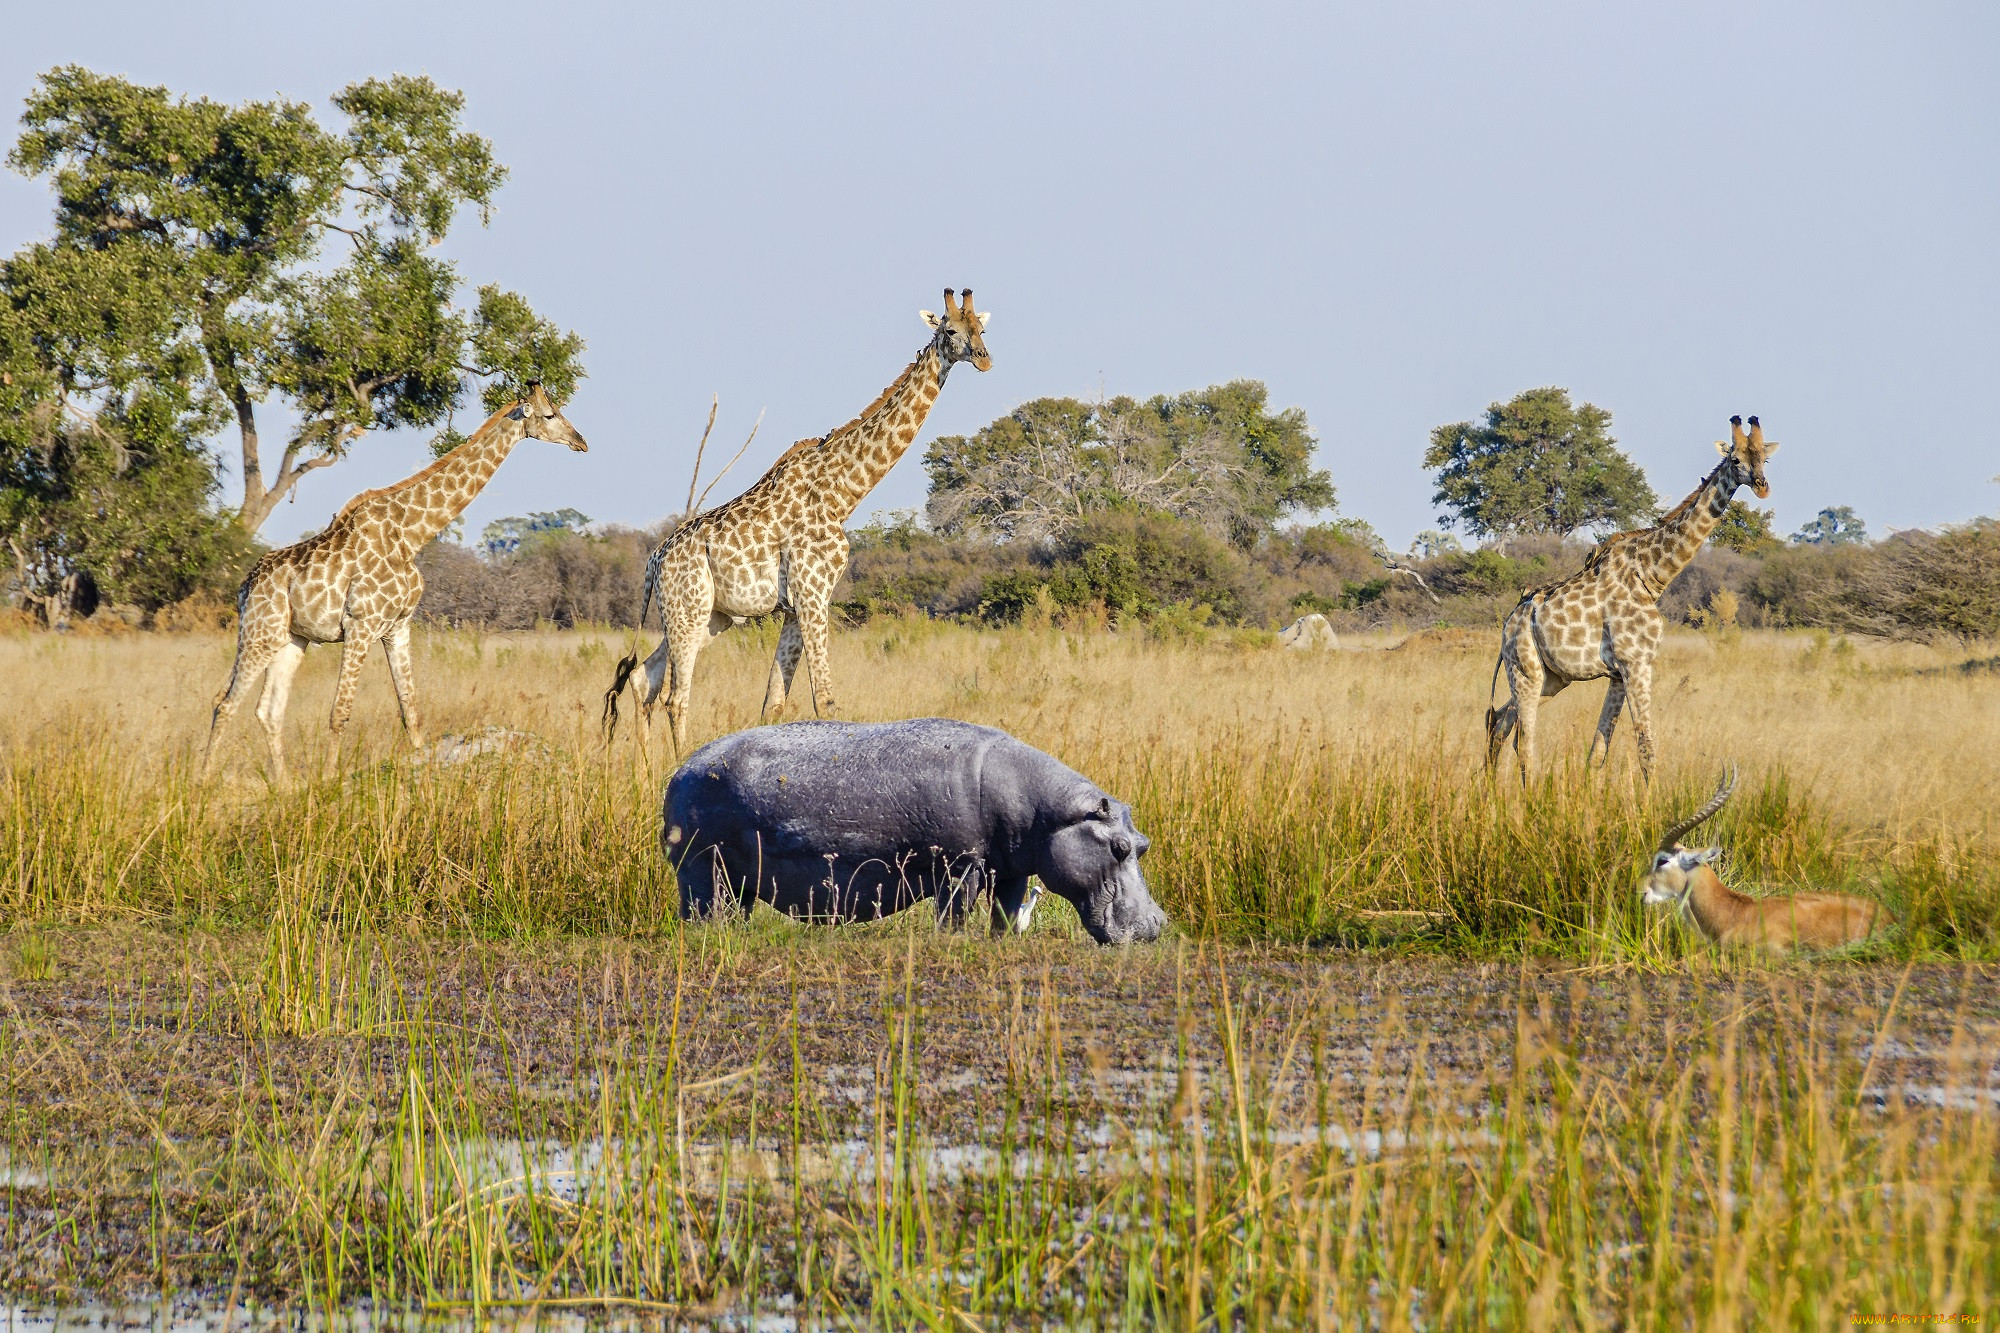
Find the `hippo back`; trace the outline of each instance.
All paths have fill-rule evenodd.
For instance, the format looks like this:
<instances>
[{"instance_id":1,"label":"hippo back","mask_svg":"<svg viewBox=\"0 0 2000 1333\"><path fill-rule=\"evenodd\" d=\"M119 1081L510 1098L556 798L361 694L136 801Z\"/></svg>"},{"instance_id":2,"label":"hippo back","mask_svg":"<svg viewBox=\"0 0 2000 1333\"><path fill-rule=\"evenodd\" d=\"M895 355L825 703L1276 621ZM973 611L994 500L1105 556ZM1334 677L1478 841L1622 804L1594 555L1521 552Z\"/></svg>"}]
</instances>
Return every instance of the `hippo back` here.
<instances>
[{"instance_id":1,"label":"hippo back","mask_svg":"<svg viewBox=\"0 0 2000 1333\"><path fill-rule=\"evenodd\" d=\"M753 837L764 857L837 854L844 858L883 857L901 849L939 847L951 855L982 854L1007 815L1032 814L1032 795L1020 791L1023 763L1056 769L1081 784L1084 779L997 729L932 718L875 724L810 721L754 728L719 739L698 750L669 782L666 816L670 852L713 844L737 848ZM988 762L996 750L1006 751L993 791L986 782Z\"/></svg>"}]
</instances>

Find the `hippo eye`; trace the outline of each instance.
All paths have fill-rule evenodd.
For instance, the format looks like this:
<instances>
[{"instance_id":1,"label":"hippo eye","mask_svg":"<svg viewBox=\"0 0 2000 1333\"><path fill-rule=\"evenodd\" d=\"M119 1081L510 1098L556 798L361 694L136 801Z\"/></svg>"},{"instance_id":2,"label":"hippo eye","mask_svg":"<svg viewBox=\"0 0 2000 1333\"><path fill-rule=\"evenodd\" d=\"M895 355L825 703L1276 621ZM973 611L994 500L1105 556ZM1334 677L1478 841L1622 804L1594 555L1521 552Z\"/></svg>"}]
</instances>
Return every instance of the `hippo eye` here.
<instances>
[{"instance_id":1,"label":"hippo eye","mask_svg":"<svg viewBox=\"0 0 2000 1333\"><path fill-rule=\"evenodd\" d=\"M1115 860L1122 862L1130 856L1132 851L1132 845L1129 839L1122 835L1114 837L1111 847Z\"/></svg>"}]
</instances>

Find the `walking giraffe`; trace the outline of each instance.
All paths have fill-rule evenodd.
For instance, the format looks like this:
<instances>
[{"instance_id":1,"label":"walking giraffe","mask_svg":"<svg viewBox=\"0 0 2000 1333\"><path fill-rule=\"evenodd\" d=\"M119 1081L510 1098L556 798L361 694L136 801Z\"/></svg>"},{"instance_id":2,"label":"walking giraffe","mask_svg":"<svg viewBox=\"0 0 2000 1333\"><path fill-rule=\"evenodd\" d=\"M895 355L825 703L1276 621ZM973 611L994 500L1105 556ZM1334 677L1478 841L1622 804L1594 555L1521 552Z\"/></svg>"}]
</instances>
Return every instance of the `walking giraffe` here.
<instances>
[{"instance_id":1,"label":"walking giraffe","mask_svg":"<svg viewBox=\"0 0 2000 1333\"><path fill-rule=\"evenodd\" d=\"M953 364L968 361L983 373L991 364L982 335L991 313L976 314L970 288L955 296L946 288L943 315L919 312L935 334L908 367L858 417L821 438L807 438L792 445L753 486L731 501L692 518L661 542L648 561L639 623L642 628L656 595L661 605L663 640L643 664L640 703L647 719L671 673L666 705L676 752L687 749L686 716L696 659L708 642L735 624L776 611L784 618L762 708L765 717L784 709L801 655L807 666L816 714L827 717L835 706L827 662L829 601L850 554L843 523L913 443ZM640 664L636 652L619 662L603 708L606 727L615 729L618 697Z\"/></svg>"},{"instance_id":2,"label":"walking giraffe","mask_svg":"<svg viewBox=\"0 0 2000 1333\"><path fill-rule=\"evenodd\" d=\"M1751 416L1747 435L1741 417L1731 417L1732 442L1715 444L1723 459L1693 492L1652 528L1609 536L1589 554L1581 571L1561 582L1527 592L1505 620L1495 678L1504 665L1510 684L1510 703L1487 712L1488 772L1496 766L1502 745L1512 730L1524 784L1534 764L1534 736L1539 702L1573 683L1609 676L1610 684L1586 764L1603 748L1606 764L1619 711L1629 703L1643 777L1650 782L1654 753L1650 714L1652 664L1663 625L1657 599L1708 538L1739 487L1749 485L1759 499L1769 496L1764 466L1779 445L1765 440L1757 417Z\"/></svg>"},{"instance_id":3,"label":"walking giraffe","mask_svg":"<svg viewBox=\"0 0 2000 1333\"><path fill-rule=\"evenodd\" d=\"M586 441L551 403L539 384L531 381L524 399L494 414L466 441L423 470L401 482L354 496L321 533L261 556L239 591L239 644L231 675L216 703L203 764L204 776L213 770L218 737L257 674L269 668L257 715L268 736L274 781L285 781L282 723L292 680L309 645L342 641L344 650L329 724L337 736L349 718L369 645L382 642L405 728L415 745L424 743L411 672L408 626L424 590L416 554L466 508L520 440L530 436L584 452Z\"/></svg>"}]
</instances>

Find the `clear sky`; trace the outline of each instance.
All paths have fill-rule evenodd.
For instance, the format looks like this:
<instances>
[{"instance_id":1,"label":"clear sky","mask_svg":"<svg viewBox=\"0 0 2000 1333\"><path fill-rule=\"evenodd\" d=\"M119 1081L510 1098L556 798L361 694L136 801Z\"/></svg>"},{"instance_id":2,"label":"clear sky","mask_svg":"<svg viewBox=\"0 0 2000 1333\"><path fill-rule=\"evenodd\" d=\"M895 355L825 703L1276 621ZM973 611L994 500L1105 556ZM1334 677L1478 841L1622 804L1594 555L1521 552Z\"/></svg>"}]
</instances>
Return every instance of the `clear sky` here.
<instances>
[{"instance_id":1,"label":"clear sky","mask_svg":"<svg viewBox=\"0 0 2000 1333\"><path fill-rule=\"evenodd\" d=\"M468 94L467 119L512 170L490 230L467 217L450 247L469 281L501 281L589 340L589 378L569 409L590 453L527 442L466 516L472 533L491 517L570 505L601 521L646 523L680 506L709 395L720 392L724 457L768 407L759 441L716 497L745 485L793 438L824 432L866 405L926 340L915 312L960 285L993 311L990 374L957 369L918 444L863 510L922 503L921 447L1042 395L1151 394L1253 376L1310 415L1345 514L1370 519L1398 547L1435 519L1421 457L1429 429L1529 387L1558 383L1614 412L1614 433L1670 502L1706 472L1730 413L1758 413L1785 449L1771 465L1772 501L1787 532L1825 505L1852 504L1876 533L2000 511L1991 395L2000 358L2000 5L1968 4L1379 5L961 4L838 6L352 3L314 6L121 3L13 6L0 47L0 94L15 107L40 71L66 61L228 101L282 94L316 103L366 75L419 71ZM353 491L401 477L427 460L421 439L382 437L310 478L264 530L275 541L320 525ZM0 246L47 234L50 200L40 183L0 177Z\"/></svg>"}]
</instances>

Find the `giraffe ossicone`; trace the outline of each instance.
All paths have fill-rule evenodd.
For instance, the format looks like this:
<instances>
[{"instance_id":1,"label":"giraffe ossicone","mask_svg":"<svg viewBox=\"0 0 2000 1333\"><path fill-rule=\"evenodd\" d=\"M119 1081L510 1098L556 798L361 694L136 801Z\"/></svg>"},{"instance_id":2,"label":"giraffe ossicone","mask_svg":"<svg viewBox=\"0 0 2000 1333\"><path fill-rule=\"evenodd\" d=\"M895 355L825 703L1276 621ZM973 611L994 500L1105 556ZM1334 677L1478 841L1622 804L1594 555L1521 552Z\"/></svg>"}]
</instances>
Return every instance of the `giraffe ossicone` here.
<instances>
[{"instance_id":1,"label":"giraffe ossicone","mask_svg":"<svg viewBox=\"0 0 2000 1333\"><path fill-rule=\"evenodd\" d=\"M354 496L319 534L262 555L238 591L239 643L231 674L216 701L203 766L204 777L213 771L218 739L256 676L267 673L257 715L267 734L274 781L286 780L282 727L291 684L307 648L316 643L343 643L343 655L330 718L331 729L338 735L351 714L363 662L371 643L382 642L406 731L415 745L423 745L410 656L410 621L424 591L416 556L468 506L517 444L527 436L585 451L585 440L550 401L540 383L530 381L522 399L495 413L468 439L428 467L401 482Z\"/></svg>"},{"instance_id":2,"label":"giraffe ossicone","mask_svg":"<svg viewBox=\"0 0 2000 1333\"><path fill-rule=\"evenodd\" d=\"M905 370L855 418L825 436L797 441L749 488L734 499L685 521L658 545L648 562L638 624L643 628L654 599L660 601L662 641L641 665L636 652L620 661L603 705L607 737L616 729L618 697L637 671L642 715L647 718L664 691L675 751L687 750L687 712L697 657L711 640L737 623L776 612L783 618L762 712L767 718L785 709L801 657L807 666L815 713L829 717L836 707L828 668L829 602L850 554L844 523L913 443L954 364L967 361L982 372L992 365L982 336L991 313L976 313L971 289L944 289L944 312L919 311L933 335Z\"/></svg>"},{"instance_id":3,"label":"giraffe ossicone","mask_svg":"<svg viewBox=\"0 0 2000 1333\"><path fill-rule=\"evenodd\" d=\"M1750 417L1747 433L1741 416L1731 418L1731 442L1716 444L1723 459L1695 490L1651 528L1608 536L1587 556L1582 570L1559 583L1527 590L1504 623L1494 682L1505 668L1511 697L1504 707L1487 709L1487 770L1492 772L1508 735L1513 733L1523 783L1533 767L1538 703L1576 682L1608 677L1610 683L1586 763L1603 751L1606 764L1620 709L1630 708L1642 774L1649 782L1655 754L1651 725L1652 668L1663 626L1657 599L1708 539L1738 488L1747 484L1760 499L1769 496L1764 464L1779 446L1765 440L1757 416Z\"/></svg>"}]
</instances>

